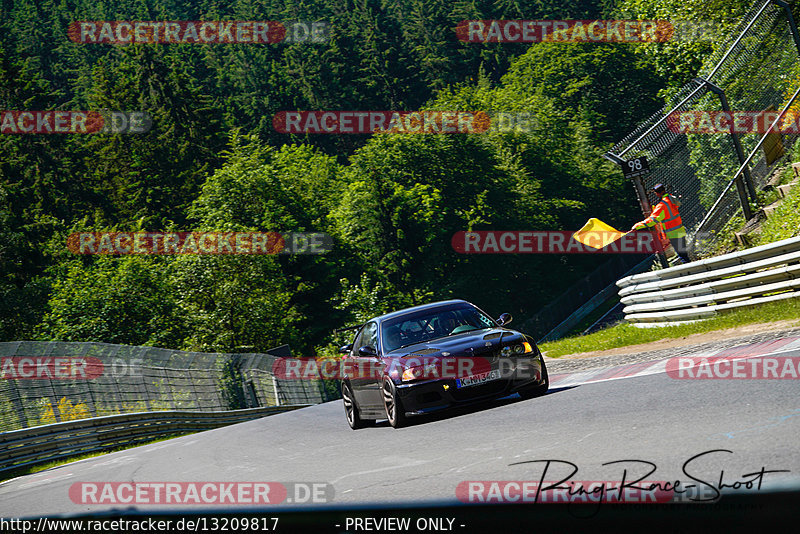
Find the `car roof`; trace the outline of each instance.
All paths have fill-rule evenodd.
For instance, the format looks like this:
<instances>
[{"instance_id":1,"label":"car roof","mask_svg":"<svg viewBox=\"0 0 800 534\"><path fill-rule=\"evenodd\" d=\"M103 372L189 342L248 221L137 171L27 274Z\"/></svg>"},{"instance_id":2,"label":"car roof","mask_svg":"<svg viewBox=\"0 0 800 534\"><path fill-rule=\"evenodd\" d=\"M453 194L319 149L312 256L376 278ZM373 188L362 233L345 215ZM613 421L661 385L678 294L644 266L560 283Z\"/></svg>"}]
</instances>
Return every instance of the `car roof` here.
<instances>
[{"instance_id":1,"label":"car roof","mask_svg":"<svg viewBox=\"0 0 800 534\"><path fill-rule=\"evenodd\" d=\"M408 314L426 310L430 310L455 304L467 304L471 306L475 306L467 301L460 299L452 299L454 300L440 301L403 309L388 313L371 319L367 322L375 321L380 322Z\"/></svg>"}]
</instances>

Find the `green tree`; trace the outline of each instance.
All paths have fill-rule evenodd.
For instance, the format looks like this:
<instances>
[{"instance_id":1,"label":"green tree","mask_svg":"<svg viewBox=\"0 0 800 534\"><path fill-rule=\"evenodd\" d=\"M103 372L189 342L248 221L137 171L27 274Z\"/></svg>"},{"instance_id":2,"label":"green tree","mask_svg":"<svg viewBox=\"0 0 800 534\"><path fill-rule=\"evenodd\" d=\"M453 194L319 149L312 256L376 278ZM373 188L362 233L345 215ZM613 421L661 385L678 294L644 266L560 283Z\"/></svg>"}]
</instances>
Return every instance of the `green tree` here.
<instances>
[{"instance_id":1,"label":"green tree","mask_svg":"<svg viewBox=\"0 0 800 534\"><path fill-rule=\"evenodd\" d=\"M140 256L110 257L100 256L86 263L79 259L60 265L48 304L48 310L37 329L39 338L66 341L88 341L178 348L186 334L186 322L178 306L175 290L170 283L169 266L166 261Z\"/></svg>"},{"instance_id":2,"label":"green tree","mask_svg":"<svg viewBox=\"0 0 800 534\"><path fill-rule=\"evenodd\" d=\"M301 352L310 348L316 339L327 336L341 319L342 313L336 310L331 300L338 287L337 275L353 269L347 265L346 254L336 243L334 251L324 255L292 255L236 257L221 256L179 259L178 266L182 298L198 329L207 333L199 336L195 346L232 346L237 343L267 349L281 342L291 342L294 349ZM334 159L306 146L285 146L276 150L251 137L233 132L223 167L208 178L189 213L202 230L212 231L329 232L329 216L339 197L339 168Z\"/></svg>"}]
</instances>

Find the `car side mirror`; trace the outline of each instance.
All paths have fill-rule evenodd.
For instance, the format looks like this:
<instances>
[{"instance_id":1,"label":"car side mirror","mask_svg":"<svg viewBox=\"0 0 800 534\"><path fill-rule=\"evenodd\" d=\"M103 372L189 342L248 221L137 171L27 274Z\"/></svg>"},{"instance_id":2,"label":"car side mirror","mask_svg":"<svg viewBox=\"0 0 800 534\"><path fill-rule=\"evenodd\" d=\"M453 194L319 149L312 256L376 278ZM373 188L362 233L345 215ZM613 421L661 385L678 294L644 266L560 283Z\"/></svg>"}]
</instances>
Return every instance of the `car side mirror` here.
<instances>
[{"instance_id":1,"label":"car side mirror","mask_svg":"<svg viewBox=\"0 0 800 534\"><path fill-rule=\"evenodd\" d=\"M358 353L361 356L368 357L372 357L377 356L377 352L376 351L373 347L369 346L363 346L359 348Z\"/></svg>"},{"instance_id":2,"label":"car side mirror","mask_svg":"<svg viewBox=\"0 0 800 534\"><path fill-rule=\"evenodd\" d=\"M502 313L497 320L498 324L502 326L504 326L510 323L513 319L511 314L509 313Z\"/></svg>"},{"instance_id":3,"label":"car side mirror","mask_svg":"<svg viewBox=\"0 0 800 534\"><path fill-rule=\"evenodd\" d=\"M352 350L353 346L352 344L348 344L339 348L338 351L339 353L346 354L350 352Z\"/></svg>"}]
</instances>

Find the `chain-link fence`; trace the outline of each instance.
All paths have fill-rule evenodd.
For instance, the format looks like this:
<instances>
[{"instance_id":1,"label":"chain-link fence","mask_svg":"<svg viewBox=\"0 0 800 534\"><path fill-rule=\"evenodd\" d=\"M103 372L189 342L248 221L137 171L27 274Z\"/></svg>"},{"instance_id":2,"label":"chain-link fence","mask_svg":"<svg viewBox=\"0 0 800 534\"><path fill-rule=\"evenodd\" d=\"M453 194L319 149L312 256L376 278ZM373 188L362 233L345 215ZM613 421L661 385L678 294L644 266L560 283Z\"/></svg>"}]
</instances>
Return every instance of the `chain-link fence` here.
<instances>
[{"instance_id":1,"label":"chain-link fence","mask_svg":"<svg viewBox=\"0 0 800 534\"><path fill-rule=\"evenodd\" d=\"M758 203L757 192L767 184L776 166L780 164L797 138L796 133L772 134L771 142L762 143L759 154L737 175L748 154L764 136L764 128L739 128L730 121L714 123L714 118L726 116L717 112L754 116L749 125L770 124L772 118L759 113L780 110L793 103L792 94L800 84L800 41L789 6L774 0L759 0L731 36L708 57L698 77L676 92L662 111L652 116L606 154L607 159L621 163L646 156L650 169L650 173L633 179L645 215L657 200L651 188L658 183L664 183L671 192L682 197L681 216L689 234L689 242L696 255L701 255L720 234L726 224L741 224L752 216L751 203ZM721 124L729 127L713 130Z\"/></svg>"},{"instance_id":2,"label":"chain-link fence","mask_svg":"<svg viewBox=\"0 0 800 534\"><path fill-rule=\"evenodd\" d=\"M213 411L291 404L311 404L323 402L334 397L335 393L320 380L284 380L274 377L273 366L278 358L291 357L287 346L271 350L268 354L235 354L188 352L149 347L88 343L16 341L0 343L0 432L64 421L124 413L166 410Z\"/></svg>"}]
</instances>

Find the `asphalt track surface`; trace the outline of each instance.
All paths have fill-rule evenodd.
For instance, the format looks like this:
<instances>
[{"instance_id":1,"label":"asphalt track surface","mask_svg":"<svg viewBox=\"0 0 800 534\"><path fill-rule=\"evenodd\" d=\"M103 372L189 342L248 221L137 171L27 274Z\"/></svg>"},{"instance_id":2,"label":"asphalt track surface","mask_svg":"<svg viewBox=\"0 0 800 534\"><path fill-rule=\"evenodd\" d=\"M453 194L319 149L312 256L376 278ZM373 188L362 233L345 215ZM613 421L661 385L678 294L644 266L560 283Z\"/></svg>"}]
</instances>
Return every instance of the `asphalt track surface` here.
<instances>
[{"instance_id":1,"label":"asphalt track surface","mask_svg":"<svg viewBox=\"0 0 800 534\"><path fill-rule=\"evenodd\" d=\"M456 487L464 481L539 481L545 465L537 459L572 463L579 470L570 481L620 480L626 466L630 476L646 473L643 462L603 465L618 460L652 461L656 468L646 481L691 481L684 469L695 478L714 486L754 479L748 475L764 469L790 471L763 474L761 491L800 488L800 457L797 439L800 434L800 399L797 380L676 380L663 372L561 388L554 386L546 396L524 401L515 396L434 417L415 418L409 427L394 430L384 421L376 427L353 431L347 426L341 400L77 462L0 483L0 517L31 517L102 512L127 506L77 504L69 499L69 487L77 482L230 482L237 481L316 482L332 484L335 492L332 502L315 507L408 504L457 504ZM565 463L550 463L548 475L567 475L572 468ZM799 342L780 349L780 356L800 356ZM138 506L143 511L176 510L175 506ZM193 512L197 505L182 505L178 511ZM294 506L286 501L283 510Z\"/></svg>"}]
</instances>

